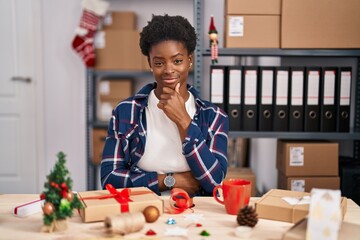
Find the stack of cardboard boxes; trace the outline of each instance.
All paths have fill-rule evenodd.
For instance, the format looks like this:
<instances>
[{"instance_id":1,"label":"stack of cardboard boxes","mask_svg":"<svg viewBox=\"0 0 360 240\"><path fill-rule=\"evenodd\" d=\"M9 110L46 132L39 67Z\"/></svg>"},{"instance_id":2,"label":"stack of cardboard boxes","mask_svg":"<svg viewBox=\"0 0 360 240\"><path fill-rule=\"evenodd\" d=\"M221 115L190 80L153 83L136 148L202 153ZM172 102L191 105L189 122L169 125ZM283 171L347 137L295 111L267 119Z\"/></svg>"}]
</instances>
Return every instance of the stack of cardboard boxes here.
<instances>
[{"instance_id":1,"label":"stack of cardboard boxes","mask_svg":"<svg viewBox=\"0 0 360 240\"><path fill-rule=\"evenodd\" d=\"M226 0L225 5L225 41L224 46L227 48L294 48L299 49L304 48L308 49L315 48L331 49L338 48L360 48L360 31L357 30L360 23L360 14L357 13L360 8L360 1L356 0L339 1L333 0L304 0L300 1L294 0Z\"/></svg>"},{"instance_id":2,"label":"stack of cardboard boxes","mask_svg":"<svg viewBox=\"0 0 360 240\"><path fill-rule=\"evenodd\" d=\"M338 167L338 143L328 142L304 141L293 141L279 140L277 146L277 158L278 180L278 188L288 190L304 192L310 192L312 188L340 189L340 181Z\"/></svg>"},{"instance_id":3,"label":"stack of cardboard boxes","mask_svg":"<svg viewBox=\"0 0 360 240\"><path fill-rule=\"evenodd\" d=\"M142 54L139 47L139 32L136 28L136 14L133 12L109 12L104 19L101 30L97 34L95 39L96 57L96 61L95 70L115 70L138 71L148 70L148 65L146 59Z\"/></svg>"}]
</instances>

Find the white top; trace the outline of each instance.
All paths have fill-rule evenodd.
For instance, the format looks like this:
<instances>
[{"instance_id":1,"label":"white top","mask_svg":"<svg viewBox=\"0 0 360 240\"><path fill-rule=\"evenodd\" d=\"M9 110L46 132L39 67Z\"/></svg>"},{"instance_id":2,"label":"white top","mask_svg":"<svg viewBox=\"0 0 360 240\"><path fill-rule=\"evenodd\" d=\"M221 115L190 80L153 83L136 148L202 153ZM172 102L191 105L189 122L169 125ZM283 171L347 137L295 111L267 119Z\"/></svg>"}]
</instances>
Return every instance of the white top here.
<instances>
[{"instance_id":1,"label":"white top","mask_svg":"<svg viewBox=\"0 0 360 240\"><path fill-rule=\"evenodd\" d=\"M160 174L163 174L171 172L182 172L189 171L190 169L184 156L182 153L182 143L180 139L180 135L176 124L168 118L162 110L157 107L159 101L156 96L153 89L149 95L148 105L146 108L146 113L147 133L145 151L138 164L140 168L146 171L154 171ZM189 97L185 104L186 109L191 119L195 115L196 109L195 100L193 95L189 92Z\"/></svg>"}]
</instances>

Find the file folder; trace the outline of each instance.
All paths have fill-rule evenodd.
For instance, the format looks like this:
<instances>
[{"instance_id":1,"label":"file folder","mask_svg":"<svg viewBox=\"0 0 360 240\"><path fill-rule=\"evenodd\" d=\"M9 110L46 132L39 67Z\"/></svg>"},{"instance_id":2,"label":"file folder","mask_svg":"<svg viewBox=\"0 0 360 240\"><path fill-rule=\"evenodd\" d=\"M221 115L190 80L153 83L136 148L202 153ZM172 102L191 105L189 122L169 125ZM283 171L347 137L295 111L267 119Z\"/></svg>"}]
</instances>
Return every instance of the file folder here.
<instances>
[{"instance_id":1,"label":"file folder","mask_svg":"<svg viewBox=\"0 0 360 240\"><path fill-rule=\"evenodd\" d=\"M338 76L336 67L327 67L323 69L323 75L321 79L321 85L320 83L321 88L320 97L320 110L321 114L320 119L320 131L325 132L336 132L336 119L337 113L336 111L337 107L336 98L337 76Z\"/></svg>"},{"instance_id":2,"label":"file folder","mask_svg":"<svg viewBox=\"0 0 360 240\"><path fill-rule=\"evenodd\" d=\"M229 118L229 127L230 131L240 131L241 129L241 94L242 72L242 67L240 66L229 66L228 69L228 84L229 82L228 89L228 103L227 110Z\"/></svg>"},{"instance_id":3,"label":"file folder","mask_svg":"<svg viewBox=\"0 0 360 240\"><path fill-rule=\"evenodd\" d=\"M304 131L304 89L305 67L291 67L290 74L290 90L289 97L290 95L289 112L289 131L300 132Z\"/></svg>"},{"instance_id":4,"label":"file folder","mask_svg":"<svg viewBox=\"0 0 360 240\"><path fill-rule=\"evenodd\" d=\"M275 80L274 103L274 116L273 131L288 131L289 129L289 73L289 68L285 67L276 67L275 74L276 79Z\"/></svg>"},{"instance_id":5,"label":"file folder","mask_svg":"<svg viewBox=\"0 0 360 240\"><path fill-rule=\"evenodd\" d=\"M243 72L242 97L242 115L243 131L257 131L257 93L258 71L257 67L243 67Z\"/></svg>"},{"instance_id":6,"label":"file folder","mask_svg":"<svg viewBox=\"0 0 360 240\"><path fill-rule=\"evenodd\" d=\"M211 78L210 85L210 101L222 109L226 112L227 112L226 106L227 104L227 75L226 77L227 71L226 66L212 66L214 65L210 66L210 80Z\"/></svg>"},{"instance_id":7,"label":"file folder","mask_svg":"<svg viewBox=\"0 0 360 240\"><path fill-rule=\"evenodd\" d=\"M352 71L352 67L341 67L339 71L339 84L338 91L339 89L338 108L338 121L337 128L338 132L349 132L350 128L350 113L351 93Z\"/></svg>"},{"instance_id":8,"label":"file folder","mask_svg":"<svg viewBox=\"0 0 360 240\"><path fill-rule=\"evenodd\" d=\"M259 131L273 131L273 115L274 111L273 100L273 90L275 74L275 70L274 67L259 67L259 106L258 114L259 122L258 121L259 126L258 127Z\"/></svg>"},{"instance_id":9,"label":"file folder","mask_svg":"<svg viewBox=\"0 0 360 240\"><path fill-rule=\"evenodd\" d=\"M305 100L304 127L304 131L309 132L316 132L320 130L320 102L319 104L320 96L320 84L321 72L321 68L311 67L313 68L307 68L306 72L306 76Z\"/></svg>"}]
</instances>

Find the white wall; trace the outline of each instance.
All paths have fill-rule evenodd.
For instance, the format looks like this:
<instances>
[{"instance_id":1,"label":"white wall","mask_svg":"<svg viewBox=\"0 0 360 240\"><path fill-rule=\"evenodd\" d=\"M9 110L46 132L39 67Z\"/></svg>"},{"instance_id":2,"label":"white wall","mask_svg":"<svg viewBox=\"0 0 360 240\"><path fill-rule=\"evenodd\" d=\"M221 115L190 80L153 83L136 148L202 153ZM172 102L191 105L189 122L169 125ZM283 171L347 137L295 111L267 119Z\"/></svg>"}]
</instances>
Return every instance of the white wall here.
<instances>
[{"instance_id":1,"label":"white wall","mask_svg":"<svg viewBox=\"0 0 360 240\"><path fill-rule=\"evenodd\" d=\"M46 175L49 174L57 159L56 155L59 151L63 151L67 156L67 166L71 174L73 181L73 189L77 191L86 189L86 163L85 114L85 68L79 57L76 55L71 46L72 39L74 38L74 30L78 26L81 14L81 1L77 0L64 0L60 1L52 0L42 0L42 7L43 49L43 65L44 91L45 107L44 111L45 117L45 156L47 164L46 169Z\"/></svg>"}]
</instances>

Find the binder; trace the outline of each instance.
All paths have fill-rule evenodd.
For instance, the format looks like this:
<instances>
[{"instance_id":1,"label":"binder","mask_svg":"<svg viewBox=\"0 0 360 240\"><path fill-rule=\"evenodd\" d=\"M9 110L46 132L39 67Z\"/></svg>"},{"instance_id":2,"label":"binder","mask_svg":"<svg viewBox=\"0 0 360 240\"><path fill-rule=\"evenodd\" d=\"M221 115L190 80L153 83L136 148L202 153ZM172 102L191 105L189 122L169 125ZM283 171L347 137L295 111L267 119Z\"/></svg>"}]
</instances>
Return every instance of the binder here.
<instances>
[{"instance_id":1,"label":"binder","mask_svg":"<svg viewBox=\"0 0 360 240\"><path fill-rule=\"evenodd\" d=\"M275 71L274 67L259 67L259 95L258 99L259 99L258 119L259 119L258 123L258 127L259 131L273 131L273 115L274 111L273 100L273 87L274 85Z\"/></svg>"},{"instance_id":2,"label":"binder","mask_svg":"<svg viewBox=\"0 0 360 240\"><path fill-rule=\"evenodd\" d=\"M222 109L226 112L227 112L226 106L227 104L227 75L226 77L227 71L227 67L225 66L217 66L211 65L210 68L210 101Z\"/></svg>"},{"instance_id":3,"label":"binder","mask_svg":"<svg viewBox=\"0 0 360 240\"><path fill-rule=\"evenodd\" d=\"M289 129L289 73L289 68L285 67L276 67L275 71L275 75L274 98L274 116L273 131L288 131Z\"/></svg>"},{"instance_id":4,"label":"binder","mask_svg":"<svg viewBox=\"0 0 360 240\"><path fill-rule=\"evenodd\" d=\"M324 67L323 70L323 74L321 80L322 81L320 85L321 86L320 97L320 113L321 111L320 120L320 131L325 132L336 132L336 126L337 128L336 121L337 111L336 94L337 82L338 76L336 67Z\"/></svg>"},{"instance_id":5,"label":"binder","mask_svg":"<svg viewBox=\"0 0 360 240\"><path fill-rule=\"evenodd\" d=\"M296 132L300 132L304 131L304 88L305 68L303 67L291 67L290 72L290 89L289 96L290 100L289 105L289 131Z\"/></svg>"},{"instance_id":6,"label":"binder","mask_svg":"<svg viewBox=\"0 0 360 240\"><path fill-rule=\"evenodd\" d=\"M320 96L320 88L321 68L312 67L311 68L307 68L306 72L305 81L306 85L305 90L305 103L304 110L305 108L304 119L304 131L309 132L316 132L320 130L320 102L319 104Z\"/></svg>"},{"instance_id":7,"label":"binder","mask_svg":"<svg viewBox=\"0 0 360 240\"><path fill-rule=\"evenodd\" d=\"M241 93L242 99L242 125L244 131L257 131L257 93L258 71L258 67L243 67L243 71L242 94Z\"/></svg>"},{"instance_id":8,"label":"binder","mask_svg":"<svg viewBox=\"0 0 360 240\"><path fill-rule=\"evenodd\" d=\"M230 131L240 131L241 129L241 94L242 72L242 67L240 66L229 66L228 69L228 102L227 111L229 118L229 127Z\"/></svg>"},{"instance_id":9,"label":"binder","mask_svg":"<svg viewBox=\"0 0 360 240\"><path fill-rule=\"evenodd\" d=\"M338 92L338 108L337 129L338 132L349 132L350 128L350 108L351 92L352 72L352 68L350 67L341 67L339 71L339 79Z\"/></svg>"}]
</instances>

